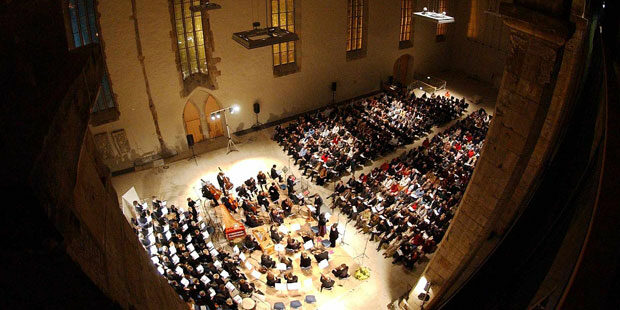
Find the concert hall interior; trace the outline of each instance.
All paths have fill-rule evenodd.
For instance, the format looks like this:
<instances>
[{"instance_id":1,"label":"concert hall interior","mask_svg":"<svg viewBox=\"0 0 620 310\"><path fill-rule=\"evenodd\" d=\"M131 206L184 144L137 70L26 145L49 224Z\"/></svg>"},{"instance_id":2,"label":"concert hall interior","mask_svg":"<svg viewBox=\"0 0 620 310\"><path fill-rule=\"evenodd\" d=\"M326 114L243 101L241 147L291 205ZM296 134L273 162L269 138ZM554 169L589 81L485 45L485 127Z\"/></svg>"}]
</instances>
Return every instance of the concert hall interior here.
<instances>
[{"instance_id":1,"label":"concert hall interior","mask_svg":"<svg viewBox=\"0 0 620 310\"><path fill-rule=\"evenodd\" d=\"M0 0L2 122L4 212L0 226L3 237L0 309L185 309L197 310L258 309L620 309L620 210L617 203L620 148L618 1L580 0Z\"/></svg>"}]
</instances>

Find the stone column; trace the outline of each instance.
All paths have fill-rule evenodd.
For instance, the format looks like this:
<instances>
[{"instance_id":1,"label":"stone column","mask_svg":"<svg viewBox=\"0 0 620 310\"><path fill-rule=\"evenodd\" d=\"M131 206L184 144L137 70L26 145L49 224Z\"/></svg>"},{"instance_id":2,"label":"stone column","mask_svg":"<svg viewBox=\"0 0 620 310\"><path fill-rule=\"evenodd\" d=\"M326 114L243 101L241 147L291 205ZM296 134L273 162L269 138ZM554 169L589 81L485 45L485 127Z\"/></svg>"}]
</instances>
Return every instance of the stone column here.
<instances>
[{"instance_id":1,"label":"stone column","mask_svg":"<svg viewBox=\"0 0 620 310\"><path fill-rule=\"evenodd\" d=\"M583 40L583 31L570 32L571 26L568 21L558 17L564 9L561 5L554 6L544 2L537 12L530 8L537 6L531 4L522 6L515 0L515 4L501 3L500 10L505 24L510 28L511 50L506 63L497 101L494 118L474 174L448 230L420 279L400 306L405 309L419 309L423 302L418 298L426 283L430 281L430 300L424 303L424 308L434 308L465 281L499 241L528 200L540 174L553 151L562 123L564 114L571 99L577 77L576 70ZM565 44L570 35L574 35L570 45Z\"/></svg>"}]
</instances>

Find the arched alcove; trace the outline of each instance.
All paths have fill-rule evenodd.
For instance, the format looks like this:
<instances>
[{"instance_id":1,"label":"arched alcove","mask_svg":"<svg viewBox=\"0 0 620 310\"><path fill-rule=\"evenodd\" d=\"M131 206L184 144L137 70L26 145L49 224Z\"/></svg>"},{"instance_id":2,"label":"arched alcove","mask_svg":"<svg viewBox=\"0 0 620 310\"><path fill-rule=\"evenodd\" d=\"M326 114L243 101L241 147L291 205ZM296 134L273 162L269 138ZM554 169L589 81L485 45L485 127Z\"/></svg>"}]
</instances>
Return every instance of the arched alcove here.
<instances>
[{"instance_id":1,"label":"arched alcove","mask_svg":"<svg viewBox=\"0 0 620 310\"><path fill-rule=\"evenodd\" d=\"M221 108L213 96L209 95L205 102L205 106L204 108L206 119L208 126L208 130L209 138L213 138L221 136L225 133L224 132L221 118L219 119L216 118L215 120L211 119L211 112L218 110Z\"/></svg>"},{"instance_id":2,"label":"arched alcove","mask_svg":"<svg viewBox=\"0 0 620 310\"><path fill-rule=\"evenodd\" d=\"M202 130L199 111L192 102L188 101L185 106L183 114L183 118L185 130L187 135L192 134L195 142L203 141L204 137Z\"/></svg>"},{"instance_id":3,"label":"arched alcove","mask_svg":"<svg viewBox=\"0 0 620 310\"><path fill-rule=\"evenodd\" d=\"M393 73L394 81L399 83L403 86L406 86L409 81L408 77L412 74L413 62L413 57L408 54L404 54L397 59L394 65L393 69Z\"/></svg>"}]
</instances>

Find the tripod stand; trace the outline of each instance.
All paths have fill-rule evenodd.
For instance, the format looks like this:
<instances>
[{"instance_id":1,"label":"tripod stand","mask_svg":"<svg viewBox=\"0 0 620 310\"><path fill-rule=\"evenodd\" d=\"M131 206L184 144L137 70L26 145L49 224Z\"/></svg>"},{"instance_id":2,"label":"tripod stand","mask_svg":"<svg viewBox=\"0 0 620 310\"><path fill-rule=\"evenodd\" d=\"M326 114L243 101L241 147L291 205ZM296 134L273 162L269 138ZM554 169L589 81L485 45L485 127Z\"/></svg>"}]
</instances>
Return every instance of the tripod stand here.
<instances>
[{"instance_id":1,"label":"tripod stand","mask_svg":"<svg viewBox=\"0 0 620 310\"><path fill-rule=\"evenodd\" d=\"M195 162L198 167L197 160L196 158L199 157L199 156L195 154L194 150L194 146L193 143L190 147L192 154L192 156L187 160L189 161L193 159L194 159Z\"/></svg>"},{"instance_id":2,"label":"tripod stand","mask_svg":"<svg viewBox=\"0 0 620 310\"><path fill-rule=\"evenodd\" d=\"M224 117L224 121L226 125L227 135L228 138L227 153L228 154L234 151L238 151L236 145L231 136L229 126L226 118L226 114L225 112L223 113Z\"/></svg>"},{"instance_id":3,"label":"tripod stand","mask_svg":"<svg viewBox=\"0 0 620 310\"><path fill-rule=\"evenodd\" d=\"M370 258L365 254L366 252L367 247L370 237L370 235L369 235L365 243L363 253L356 256L354 259L360 258L360 265L363 265L364 256L366 258Z\"/></svg>"}]
</instances>

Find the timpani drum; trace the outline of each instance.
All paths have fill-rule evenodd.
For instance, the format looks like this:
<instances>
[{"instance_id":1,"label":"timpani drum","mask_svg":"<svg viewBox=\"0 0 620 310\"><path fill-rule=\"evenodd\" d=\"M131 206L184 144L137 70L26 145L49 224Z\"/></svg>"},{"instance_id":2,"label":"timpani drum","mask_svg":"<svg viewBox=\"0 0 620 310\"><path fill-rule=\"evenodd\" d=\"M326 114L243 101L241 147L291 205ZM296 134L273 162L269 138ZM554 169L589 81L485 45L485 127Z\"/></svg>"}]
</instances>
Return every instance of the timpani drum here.
<instances>
[{"instance_id":1,"label":"timpani drum","mask_svg":"<svg viewBox=\"0 0 620 310\"><path fill-rule=\"evenodd\" d=\"M241 309L246 310L252 310L256 309L256 303L253 299L249 298L243 298L242 302L241 303Z\"/></svg>"}]
</instances>

